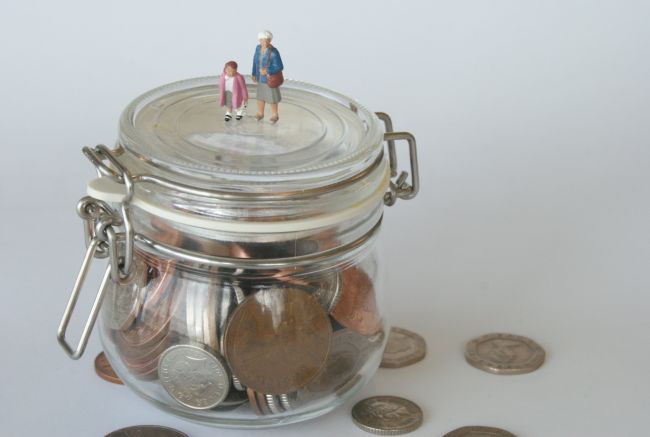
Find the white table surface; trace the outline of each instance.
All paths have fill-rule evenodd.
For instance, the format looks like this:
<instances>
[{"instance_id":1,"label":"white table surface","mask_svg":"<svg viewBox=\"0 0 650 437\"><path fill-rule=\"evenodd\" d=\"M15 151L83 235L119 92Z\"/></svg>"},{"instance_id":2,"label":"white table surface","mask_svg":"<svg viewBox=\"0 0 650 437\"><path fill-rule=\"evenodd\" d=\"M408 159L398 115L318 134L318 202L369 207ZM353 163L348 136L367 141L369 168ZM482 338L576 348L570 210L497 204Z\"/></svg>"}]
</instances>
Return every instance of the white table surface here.
<instances>
[{"instance_id":1,"label":"white table surface","mask_svg":"<svg viewBox=\"0 0 650 437\"><path fill-rule=\"evenodd\" d=\"M270 28L283 55L287 76L317 83L355 97L371 109L391 113L397 130L411 131L418 139L422 187L418 198L386 209L381 241L386 262L388 315L393 324L421 333L429 346L426 360L399 370L381 369L355 400L375 394L401 395L418 403L425 412L424 425L412 436L439 436L459 426L478 424L503 427L520 436L647 436L650 401L649 233L650 155L650 7L645 2L575 1L342 2L298 3L269 8L269 2L149 1L119 2L16 2L0 6L0 42L4 88L0 111L4 145L0 178L0 276L3 280L0 310L0 436L102 436L113 429L136 424L160 424L180 429L193 437L250 435L247 431L212 429L172 417L147 404L127 389L104 382L94 375L93 361L101 346L94 334L83 359L71 362L56 343L55 332L83 254L82 226L73 209L94 169L80 154L81 146L115 142L118 115L131 99L154 86L188 77L217 74L226 60L236 58L247 73L259 29ZM547 350L547 363L535 373L519 376L495 376L472 368L463 361L464 343L488 332L509 332L532 337ZM365 435L349 419L353 401L324 417L302 424L258 432L258 436ZM88 309L89 293L79 303Z\"/></svg>"}]
</instances>

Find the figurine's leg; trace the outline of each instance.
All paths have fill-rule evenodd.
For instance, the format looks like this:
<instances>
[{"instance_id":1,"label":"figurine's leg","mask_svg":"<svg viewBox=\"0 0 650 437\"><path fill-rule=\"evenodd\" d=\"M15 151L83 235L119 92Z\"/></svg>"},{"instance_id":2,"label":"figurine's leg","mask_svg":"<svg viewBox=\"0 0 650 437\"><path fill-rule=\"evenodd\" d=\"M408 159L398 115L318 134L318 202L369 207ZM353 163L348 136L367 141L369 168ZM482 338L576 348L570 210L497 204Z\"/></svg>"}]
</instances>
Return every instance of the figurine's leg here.
<instances>
[{"instance_id":1,"label":"figurine's leg","mask_svg":"<svg viewBox=\"0 0 650 437\"><path fill-rule=\"evenodd\" d=\"M265 101L263 100L257 100L257 105L258 109L256 117L257 120L261 120L264 116L265 106Z\"/></svg>"},{"instance_id":2,"label":"figurine's leg","mask_svg":"<svg viewBox=\"0 0 650 437\"><path fill-rule=\"evenodd\" d=\"M244 106L243 104L241 107L236 110L236 120L241 120L243 116Z\"/></svg>"},{"instance_id":3,"label":"figurine's leg","mask_svg":"<svg viewBox=\"0 0 650 437\"><path fill-rule=\"evenodd\" d=\"M232 117L231 113L232 111L232 107L227 107L227 110L224 119L226 121L230 121Z\"/></svg>"},{"instance_id":4,"label":"figurine's leg","mask_svg":"<svg viewBox=\"0 0 650 437\"><path fill-rule=\"evenodd\" d=\"M272 116L269 121L272 123L274 123L278 121L279 120L278 109L278 103L272 103L271 106L271 110Z\"/></svg>"}]
</instances>

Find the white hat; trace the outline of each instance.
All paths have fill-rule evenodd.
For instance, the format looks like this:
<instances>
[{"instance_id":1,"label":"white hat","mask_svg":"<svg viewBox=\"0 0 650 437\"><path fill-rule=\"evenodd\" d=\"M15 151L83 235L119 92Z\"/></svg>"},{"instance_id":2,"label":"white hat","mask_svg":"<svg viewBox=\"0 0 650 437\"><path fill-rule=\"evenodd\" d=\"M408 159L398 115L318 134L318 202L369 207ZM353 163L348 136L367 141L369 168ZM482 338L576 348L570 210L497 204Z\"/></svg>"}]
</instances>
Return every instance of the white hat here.
<instances>
[{"instance_id":1,"label":"white hat","mask_svg":"<svg viewBox=\"0 0 650 437\"><path fill-rule=\"evenodd\" d=\"M272 40L273 36L271 32L267 30L264 30L258 33L258 40L261 39L266 39L270 41Z\"/></svg>"}]
</instances>

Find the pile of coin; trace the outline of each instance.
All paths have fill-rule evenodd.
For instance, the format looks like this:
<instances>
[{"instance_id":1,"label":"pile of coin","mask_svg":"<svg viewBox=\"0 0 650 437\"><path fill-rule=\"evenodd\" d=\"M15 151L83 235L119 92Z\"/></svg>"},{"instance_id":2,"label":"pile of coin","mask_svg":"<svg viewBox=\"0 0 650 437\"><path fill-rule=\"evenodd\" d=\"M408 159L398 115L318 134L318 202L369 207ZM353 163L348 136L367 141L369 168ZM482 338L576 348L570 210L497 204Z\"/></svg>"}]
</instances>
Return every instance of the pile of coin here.
<instances>
[{"instance_id":1,"label":"pile of coin","mask_svg":"<svg viewBox=\"0 0 650 437\"><path fill-rule=\"evenodd\" d=\"M171 261L154 257L148 253L136 252L137 272L130 283L123 285L112 283L102 308L105 328L110 332L119 358L132 376L145 381L158 381L173 400L183 407L196 410L237 408L245 403L257 415L278 415L328 395L341 396L362 380L359 374L372 355L383 347L385 336L382 319L378 310L372 280L360 265L300 276L289 271L277 270L260 278L259 273L233 269L210 274L188 270Z\"/></svg>"},{"instance_id":2,"label":"pile of coin","mask_svg":"<svg viewBox=\"0 0 650 437\"><path fill-rule=\"evenodd\" d=\"M137 275L133 283L123 286L111 281L111 291L105 299L111 304L104 306L105 322L112 331L113 339L122 361L132 374L141 380L157 380L157 370L159 358L166 349L176 341L176 332L171 329L171 322L178 302L173 292L174 279L174 264L170 261L150 261L146 263L141 259L137 259ZM113 303L119 301L119 306Z\"/></svg>"}]
</instances>

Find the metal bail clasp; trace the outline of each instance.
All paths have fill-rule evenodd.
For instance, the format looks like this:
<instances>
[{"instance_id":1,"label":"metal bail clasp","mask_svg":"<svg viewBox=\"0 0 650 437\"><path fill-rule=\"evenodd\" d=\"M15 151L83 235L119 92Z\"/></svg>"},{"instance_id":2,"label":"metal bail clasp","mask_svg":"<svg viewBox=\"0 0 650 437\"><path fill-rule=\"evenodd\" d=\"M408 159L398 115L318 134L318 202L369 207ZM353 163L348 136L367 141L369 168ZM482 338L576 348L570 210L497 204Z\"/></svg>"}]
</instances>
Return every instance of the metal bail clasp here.
<instances>
[{"instance_id":1,"label":"metal bail clasp","mask_svg":"<svg viewBox=\"0 0 650 437\"><path fill-rule=\"evenodd\" d=\"M388 206L394 205L398 198L408 200L414 198L417 194L419 190L419 175L416 142L415 138L410 132L393 132L392 120L388 114L381 112L376 112L377 117L385 123L385 130L384 139L388 144L389 159L391 172L391 178L398 177L395 180L391 179L389 189L384 196L384 203ZM407 171L403 171L397 176L397 154L395 148L395 140L407 140L409 147L411 178L410 185L407 181L409 174Z\"/></svg>"},{"instance_id":2,"label":"metal bail clasp","mask_svg":"<svg viewBox=\"0 0 650 437\"><path fill-rule=\"evenodd\" d=\"M110 278L111 268L110 263L107 267L94 302L78 343L74 350L66 340L66 331L73 312L84 283L93 258L94 258L102 241L95 237L90 241L72 292L65 310L57 332L57 339L64 350L72 359L79 359L82 355L85 349L90 335L98 315L105 292L107 284Z\"/></svg>"}]
</instances>

